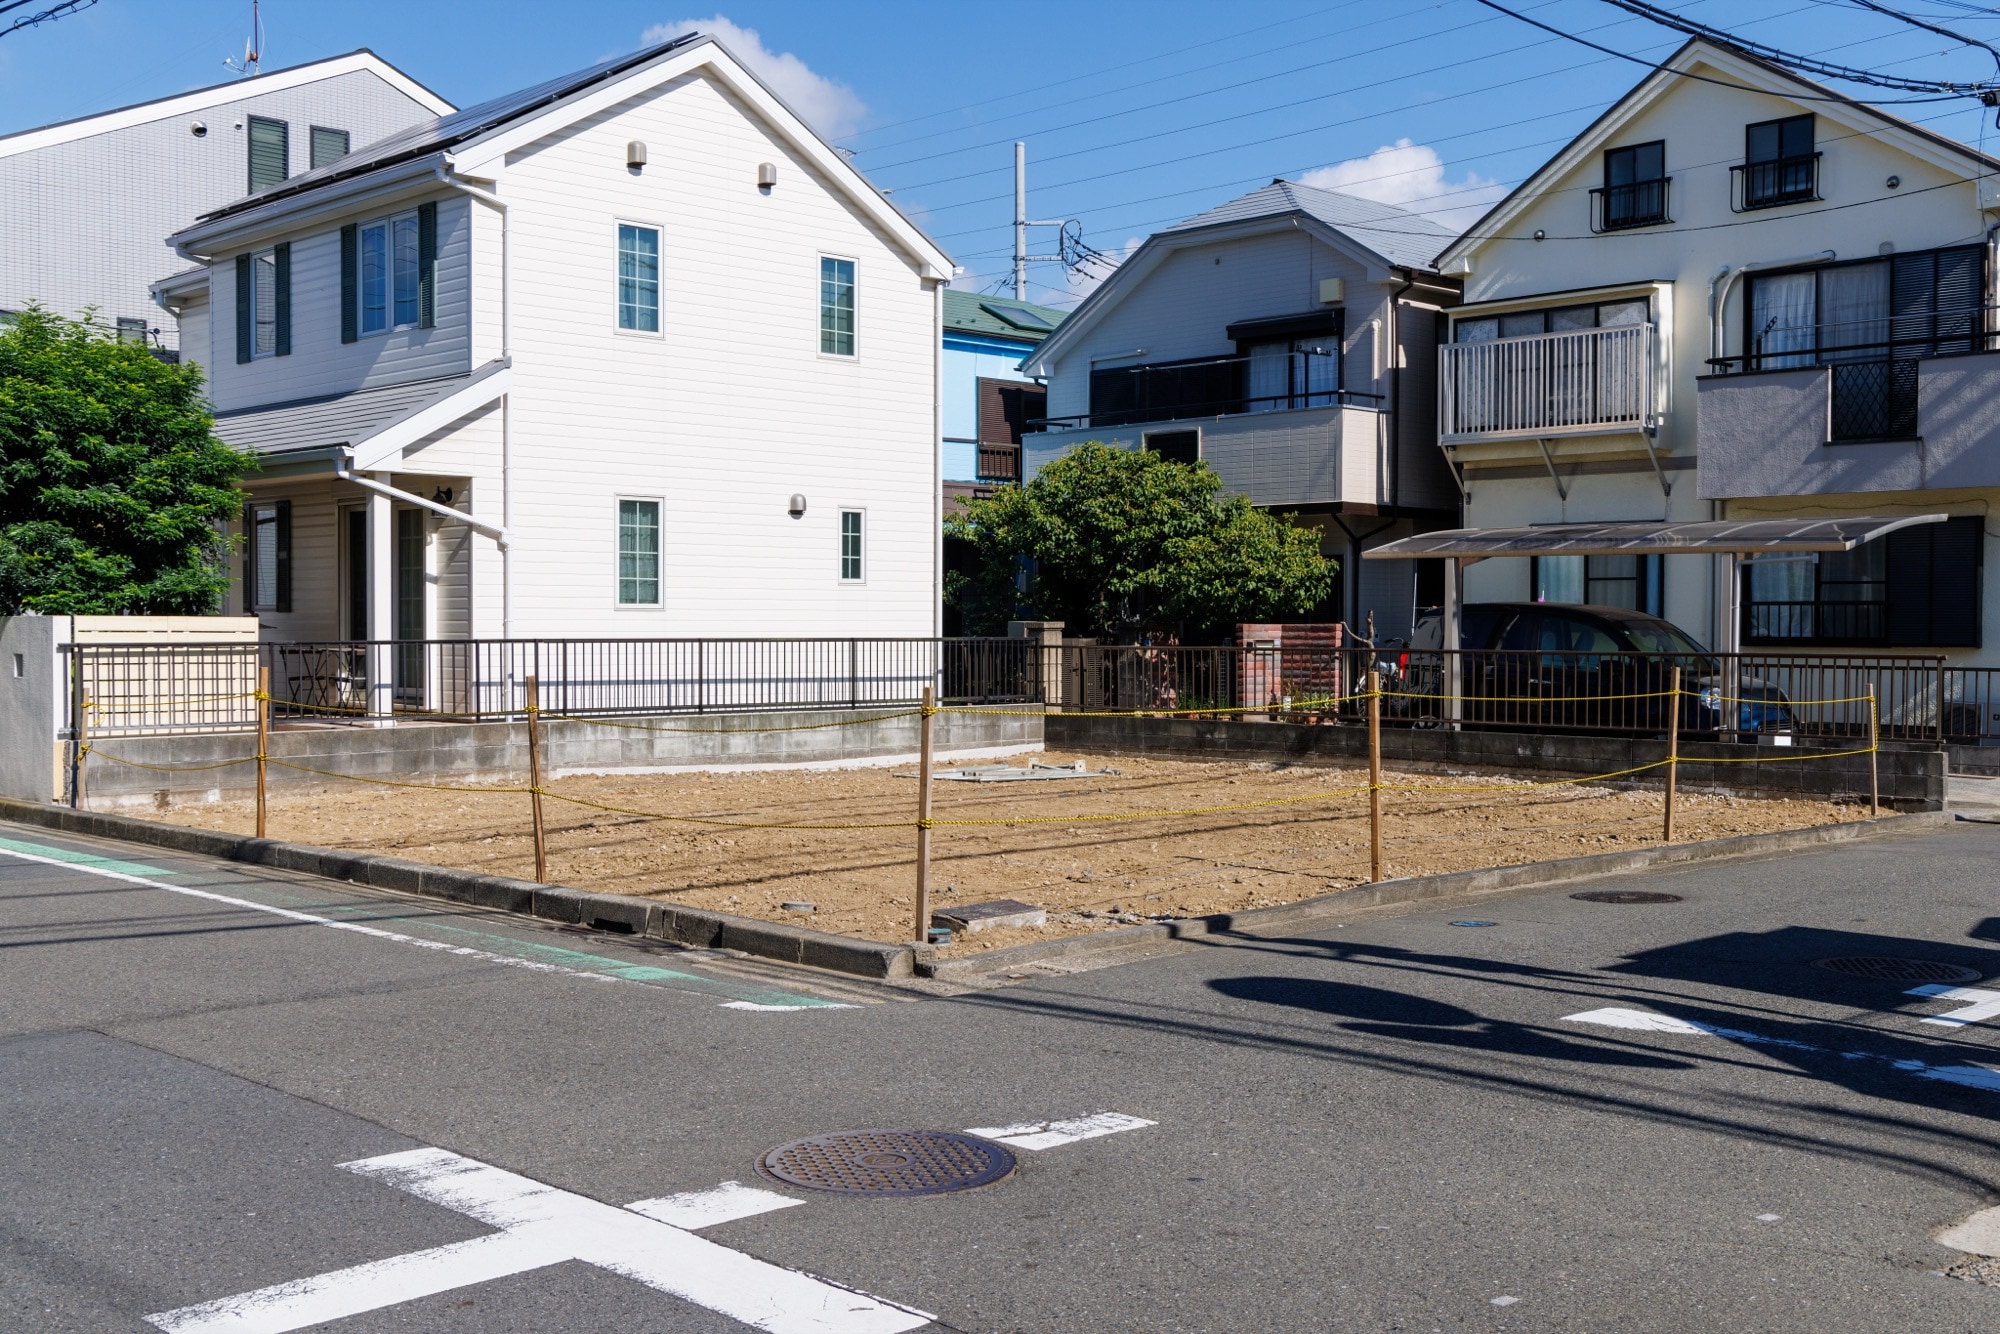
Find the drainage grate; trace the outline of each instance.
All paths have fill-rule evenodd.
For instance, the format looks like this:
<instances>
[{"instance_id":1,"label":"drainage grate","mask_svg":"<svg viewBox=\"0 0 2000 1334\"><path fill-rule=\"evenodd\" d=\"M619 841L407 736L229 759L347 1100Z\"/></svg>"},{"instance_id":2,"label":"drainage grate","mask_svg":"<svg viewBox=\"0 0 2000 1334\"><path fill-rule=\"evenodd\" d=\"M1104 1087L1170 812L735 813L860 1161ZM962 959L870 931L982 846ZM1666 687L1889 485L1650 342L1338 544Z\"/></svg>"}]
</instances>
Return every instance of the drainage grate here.
<instances>
[{"instance_id":1,"label":"drainage grate","mask_svg":"<svg viewBox=\"0 0 2000 1334\"><path fill-rule=\"evenodd\" d=\"M967 1135L934 1131L870 1130L804 1138L772 1149L759 1162L760 1171L776 1180L810 1189L868 1196L928 1195L985 1186L1008 1176L1015 1167L1015 1156L1003 1146Z\"/></svg>"},{"instance_id":2,"label":"drainage grate","mask_svg":"<svg viewBox=\"0 0 2000 1334\"><path fill-rule=\"evenodd\" d=\"M1627 890L1602 890L1576 893L1568 896L1573 899L1590 902L1613 904L1653 904L1682 902L1682 896L1668 893Z\"/></svg>"},{"instance_id":3,"label":"drainage grate","mask_svg":"<svg viewBox=\"0 0 2000 1334\"><path fill-rule=\"evenodd\" d=\"M1890 957L1837 957L1812 961L1811 966L1852 976L1882 981L1924 983L1958 983L1978 980L1982 974L1965 967L1936 961Z\"/></svg>"}]
</instances>

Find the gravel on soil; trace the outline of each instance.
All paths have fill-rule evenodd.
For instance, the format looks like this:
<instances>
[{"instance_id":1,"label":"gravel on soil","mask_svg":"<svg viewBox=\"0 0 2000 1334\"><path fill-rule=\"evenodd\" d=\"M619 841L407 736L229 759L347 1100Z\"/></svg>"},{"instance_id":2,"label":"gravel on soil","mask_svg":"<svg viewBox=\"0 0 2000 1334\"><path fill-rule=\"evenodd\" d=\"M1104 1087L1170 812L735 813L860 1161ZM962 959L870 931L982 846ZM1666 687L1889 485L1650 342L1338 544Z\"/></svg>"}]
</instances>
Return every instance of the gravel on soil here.
<instances>
[{"instance_id":1,"label":"gravel on soil","mask_svg":"<svg viewBox=\"0 0 2000 1334\"><path fill-rule=\"evenodd\" d=\"M933 907L1011 897L1048 909L1047 925L970 933L945 950L952 955L1134 923L1283 904L1365 883L1370 853L1365 769L1047 754L1042 764L1083 760L1114 775L1030 783L935 783L933 818L942 823L933 831ZM545 802L550 881L578 888L636 895L875 940L913 939L916 781L909 769L871 769L567 776L545 784L558 795L705 824L602 811L553 799ZM1661 836L1661 792L1471 774L1386 772L1383 812L1385 878L1416 876L1654 846ZM520 792L344 785L273 790L268 825L271 838L335 848L374 851L473 871L529 877L533 866L529 797ZM1677 801L1677 841L1695 841L1861 820L1866 806L1683 791ZM254 803L238 800L161 807L156 819L238 832L254 827ZM895 828L802 830L775 825L889 823ZM1257 803L1252 809L1163 814ZM783 908L787 901L812 903L811 912ZM1091 819L1139 812L1145 819Z\"/></svg>"}]
</instances>

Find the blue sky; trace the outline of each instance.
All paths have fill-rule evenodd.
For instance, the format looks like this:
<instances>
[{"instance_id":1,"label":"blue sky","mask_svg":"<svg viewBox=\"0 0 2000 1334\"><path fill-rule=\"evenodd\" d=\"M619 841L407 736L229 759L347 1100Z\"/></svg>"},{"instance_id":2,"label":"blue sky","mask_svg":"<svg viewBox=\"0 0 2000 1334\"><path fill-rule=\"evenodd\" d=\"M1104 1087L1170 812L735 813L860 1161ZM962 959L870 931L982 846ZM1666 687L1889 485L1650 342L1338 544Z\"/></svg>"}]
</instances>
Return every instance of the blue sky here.
<instances>
[{"instance_id":1,"label":"blue sky","mask_svg":"<svg viewBox=\"0 0 2000 1334\"><path fill-rule=\"evenodd\" d=\"M1642 67L1552 36L1469 0L1268 0L1225 7L1210 0L1079 0L988 5L731 0L720 9L650 0L479 0L265 0L267 70L367 46L463 106L639 46L648 36L690 26L719 32L971 270L963 285L982 286L1004 275L1010 241L1012 140L1028 142L1032 216L1077 219L1088 244L1116 256L1151 230L1284 175L1384 198L1460 227L1549 155L1643 73ZM219 82L248 33L248 0L100 0L90 11L0 38L0 133ZM1895 73L1970 80L1994 75L1996 60L1837 0L1670 0L1677 11L1783 48ZM1660 59L1681 39L1596 0L1507 0L1510 7L1624 53ZM1970 142L2000 139L1987 110L1950 103L1901 107L1902 112ZM1904 8L2000 45L2000 17L1960 0L1898 0ZM1095 278L1048 265L1034 267L1032 298L1070 306Z\"/></svg>"}]
</instances>

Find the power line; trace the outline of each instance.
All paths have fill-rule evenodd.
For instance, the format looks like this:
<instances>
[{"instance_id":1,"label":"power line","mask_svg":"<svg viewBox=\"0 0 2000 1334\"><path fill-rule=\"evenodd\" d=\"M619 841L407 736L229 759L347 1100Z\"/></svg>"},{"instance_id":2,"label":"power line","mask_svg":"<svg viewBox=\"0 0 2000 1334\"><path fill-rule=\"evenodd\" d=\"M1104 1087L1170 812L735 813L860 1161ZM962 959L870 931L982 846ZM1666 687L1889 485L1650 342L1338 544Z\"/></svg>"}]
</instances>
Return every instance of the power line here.
<instances>
[{"instance_id":1,"label":"power line","mask_svg":"<svg viewBox=\"0 0 2000 1334\"><path fill-rule=\"evenodd\" d=\"M46 9L23 16L0 28L0 36L5 36L14 32L76 13L95 4L98 0L57 0ZM35 3L47 3L47 0L0 0L0 18Z\"/></svg>"}]
</instances>

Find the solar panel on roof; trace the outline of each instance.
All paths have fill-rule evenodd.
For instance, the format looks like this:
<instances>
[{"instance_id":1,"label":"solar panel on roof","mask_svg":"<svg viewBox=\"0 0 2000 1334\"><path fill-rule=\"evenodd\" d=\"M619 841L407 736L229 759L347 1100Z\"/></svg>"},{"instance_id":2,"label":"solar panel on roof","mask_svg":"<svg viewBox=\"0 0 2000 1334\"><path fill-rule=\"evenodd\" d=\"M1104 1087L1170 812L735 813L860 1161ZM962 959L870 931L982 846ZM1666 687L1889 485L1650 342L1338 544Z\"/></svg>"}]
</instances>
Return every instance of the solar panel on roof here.
<instances>
[{"instance_id":1,"label":"solar panel on roof","mask_svg":"<svg viewBox=\"0 0 2000 1334\"><path fill-rule=\"evenodd\" d=\"M1040 315L1026 309L982 302L981 309L1013 327L1036 332L1048 332L1054 329L1054 324Z\"/></svg>"}]
</instances>

